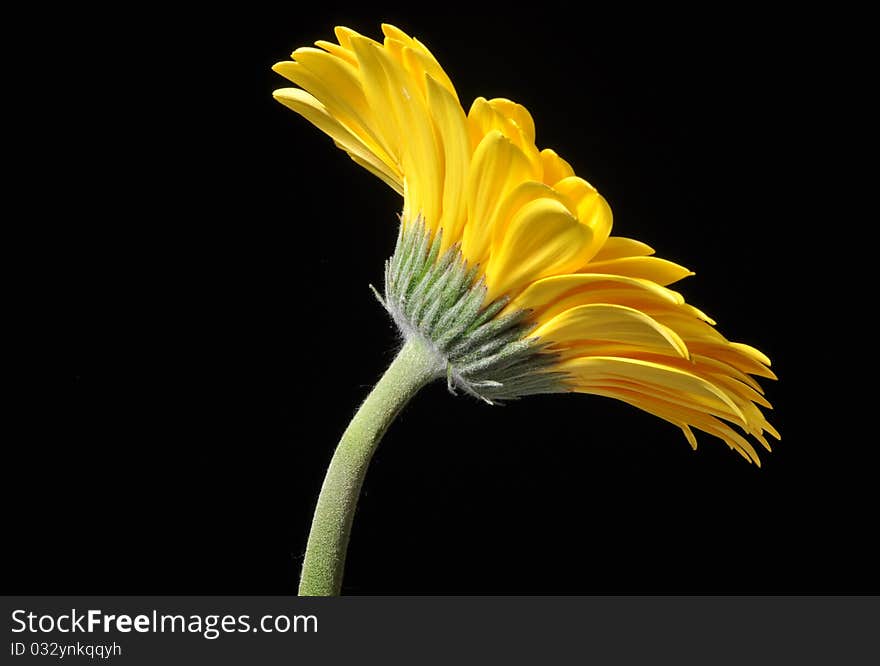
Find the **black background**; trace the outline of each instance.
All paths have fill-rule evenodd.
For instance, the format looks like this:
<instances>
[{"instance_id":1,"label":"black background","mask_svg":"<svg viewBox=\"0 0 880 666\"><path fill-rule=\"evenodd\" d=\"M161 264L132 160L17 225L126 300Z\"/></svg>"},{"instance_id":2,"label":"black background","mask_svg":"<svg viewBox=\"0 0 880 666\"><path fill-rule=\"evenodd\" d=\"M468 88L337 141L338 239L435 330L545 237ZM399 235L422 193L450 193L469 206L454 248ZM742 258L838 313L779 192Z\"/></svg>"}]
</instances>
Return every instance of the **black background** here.
<instances>
[{"instance_id":1,"label":"black background","mask_svg":"<svg viewBox=\"0 0 880 666\"><path fill-rule=\"evenodd\" d=\"M590 8L581 17L561 4L535 6L532 12L461 5L324 7L287 4L181 10L156 7L54 18L64 39L46 33L38 48L59 53L43 112L63 140L45 164L48 194L66 213L45 237L62 259L50 281L71 314L57 320L51 344L65 355L62 375L36 374L18 389L12 406L28 425L6 448L4 474L7 514L5 591L19 593L293 593L312 509L330 453L353 411L394 354L395 332L366 287L380 282L382 262L392 248L400 199L298 116L271 100L272 89L289 85L268 68L298 46L329 38L338 23L378 38L380 21L392 22L426 42L451 76L466 109L475 96L506 96L526 105L536 120L539 147L553 147L604 194L615 210L615 234L637 238L698 273L676 287L714 318L727 337L756 345L770 356L781 382L764 382L783 438L760 470L706 435L695 454L676 428L623 404L592 396L543 396L496 408L449 396L439 383L424 390L390 429L370 469L355 523L344 587L345 594L624 593L878 593L875 490L876 436L861 433L859 392L845 375L863 338L838 303L849 286L834 273L842 260L828 166L818 155L829 139L829 109L839 77L824 57L825 43L793 17L716 7L711 14Z\"/></svg>"}]
</instances>

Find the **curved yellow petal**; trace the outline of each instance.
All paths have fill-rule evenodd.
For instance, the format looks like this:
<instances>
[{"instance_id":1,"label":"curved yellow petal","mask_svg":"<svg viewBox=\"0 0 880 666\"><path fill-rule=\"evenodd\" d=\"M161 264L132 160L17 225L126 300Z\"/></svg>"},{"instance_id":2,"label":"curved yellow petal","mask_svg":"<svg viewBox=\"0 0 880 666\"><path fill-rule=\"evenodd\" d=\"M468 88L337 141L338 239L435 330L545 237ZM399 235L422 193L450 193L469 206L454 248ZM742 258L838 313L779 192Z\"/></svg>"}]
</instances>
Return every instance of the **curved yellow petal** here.
<instances>
[{"instance_id":1,"label":"curved yellow petal","mask_svg":"<svg viewBox=\"0 0 880 666\"><path fill-rule=\"evenodd\" d=\"M543 182L549 185L553 185L564 178L574 176L574 171L570 164L562 158L552 149L546 148L540 152L543 170Z\"/></svg>"},{"instance_id":2,"label":"curved yellow petal","mask_svg":"<svg viewBox=\"0 0 880 666\"><path fill-rule=\"evenodd\" d=\"M360 34L353 30L344 26L336 26L334 29L334 33L340 46L349 51L353 51L352 40L353 37L362 37ZM374 40L369 40L376 44L377 44Z\"/></svg>"},{"instance_id":3,"label":"curved yellow petal","mask_svg":"<svg viewBox=\"0 0 880 666\"><path fill-rule=\"evenodd\" d=\"M731 347L743 353L760 363L769 367L772 364L769 358L757 349L747 344L735 342L730 342Z\"/></svg>"},{"instance_id":4,"label":"curved yellow petal","mask_svg":"<svg viewBox=\"0 0 880 666\"><path fill-rule=\"evenodd\" d=\"M622 276L606 274L581 273L556 275L532 282L526 289L511 302L511 308L532 310L535 319L542 320L574 305L590 303L626 303L615 299L608 293L625 295L629 301L640 298L654 298L676 306L684 300L675 292L650 281Z\"/></svg>"},{"instance_id":5,"label":"curved yellow petal","mask_svg":"<svg viewBox=\"0 0 880 666\"><path fill-rule=\"evenodd\" d=\"M391 157L388 147L372 129L372 112L369 108L357 77L358 73L356 68L335 57L316 49L303 48L294 51L293 56L297 58L297 62L279 62L272 69L295 83L321 101L328 114L351 133L387 167L386 172L394 174L398 182L402 182L401 166L397 160Z\"/></svg>"},{"instance_id":6,"label":"curved yellow petal","mask_svg":"<svg viewBox=\"0 0 880 666\"><path fill-rule=\"evenodd\" d=\"M508 193L529 177L532 170L523 152L498 130L492 130L483 138L473 155L467 182L467 211L468 219L462 238L462 251L469 262L483 264L488 257L493 235L492 224L499 208Z\"/></svg>"},{"instance_id":7,"label":"curved yellow petal","mask_svg":"<svg viewBox=\"0 0 880 666\"><path fill-rule=\"evenodd\" d=\"M403 165L401 139L403 121L400 117L400 105L397 91L390 85L380 54L383 49L375 42L355 33L350 36L351 46L358 60L359 76L364 95L368 106L372 109L377 135L381 137L387 150L396 163Z\"/></svg>"},{"instance_id":8,"label":"curved yellow petal","mask_svg":"<svg viewBox=\"0 0 880 666\"><path fill-rule=\"evenodd\" d=\"M694 275L692 271L670 261L655 257L641 256L639 257L627 257L603 261L592 261L582 267L580 272L591 273L602 273L615 274L650 280L662 286L674 283L686 277Z\"/></svg>"},{"instance_id":9,"label":"curved yellow petal","mask_svg":"<svg viewBox=\"0 0 880 666\"><path fill-rule=\"evenodd\" d=\"M735 347L735 343L727 341L722 342L711 340L695 340L688 341L689 347L695 352L712 358L732 366L744 373L774 380L778 378L768 366L756 360L751 356L742 352Z\"/></svg>"},{"instance_id":10,"label":"curved yellow petal","mask_svg":"<svg viewBox=\"0 0 880 666\"><path fill-rule=\"evenodd\" d=\"M352 65L357 66L357 60L352 51L341 46L341 45L323 40L317 40L315 45L332 55Z\"/></svg>"},{"instance_id":11,"label":"curved yellow petal","mask_svg":"<svg viewBox=\"0 0 880 666\"><path fill-rule=\"evenodd\" d=\"M521 130L524 140L534 145L536 135L535 124L531 115L525 107L508 99L502 98L493 98L487 102L493 110L503 117L515 123L517 127Z\"/></svg>"},{"instance_id":12,"label":"curved yellow petal","mask_svg":"<svg viewBox=\"0 0 880 666\"><path fill-rule=\"evenodd\" d=\"M464 112L451 92L427 74L427 103L432 112L436 135L442 147L443 161L442 210L439 226L443 228L442 250L446 249L460 238L465 224L467 209L467 180L471 156L468 132Z\"/></svg>"},{"instance_id":13,"label":"curved yellow petal","mask_svg":"<svg viewBox=\"0 0 880 666\"><path fill-rule=\"evenodd\" d=\"M409 51L404 51L404 60L410 68L416 66L430 76L451 94L458 103L458 97L452 81L426 46L417 39L409 36L398 28L390 24L382 24L381 28L385 37L404 43Z\"/></svg>"},{"instance_id":14,"label":"curved yellow petal","mask_svg":"<svg viewBox=\"0 0 880 666\"><path fill-rule=\"evenodd\" d=\"M687 313L672 311L662 311L654 315L658 320L677 331L686 341L697 341L712 342L725 345L730 344L719 331L708 323L697 318Z\"/></svg>"},{"instance_id":15,"label":"curved yellow petal","mask_svg":"<svg viewBox=\"0 0 880 666\"><path fill-rule=\"evenodd\" d=\"M351 159L357 164L379 178L384 182L392 189L402 196L404 193L404 188L396 177L386 173L377 169L373 163L354 154L343 145L338 142L334 141L336 146L346 151Z\"/></svg>"},{"instance_id":16,"label":"curved yellow petal","mask_svg":"<svg viewBox=\"0 0 880 666\"><path fill-rule=\"evenodd\" d=\"M503 294L516 294L530 282L553 274L569 272L582 263L589 252L593 232L570 214L565 205L554 199L544 198L528 203L513 216L500 243L493 246L491 256L486 269L487 298L491 300Z\"/></svg>"},{"instance_id":17,"label":"curved yellow petal","mask_svg":"<svg viewBox=\"0 0 880 666\"><path fill-rule=\"evenodd\" d=\"M543 169L540 154L535 145L533 138L529 139L529 131L533 132L533 126L524 128L519 124L514 116L504 115L512 109L503 103L514 104L508 100L487 100L479 96L473 103L468 113L468 120L472 146L477 147L484 136L495 130L499 131L509 139L515 146L521 150L528 160L531 167L529 180L541 180ZM500 111L494 107L499 106Z\"/></svg>"},{"instance_id":18,"label":"curved yellow petal","mask_svg":"<svg viewBox=\"0 0 880 666\"><path fill-rule=\"evenodd\" d=\"M692 373L660 363L626 358L591 356L570 359L560 362L560 368L572 374L575 380L577 389L589 392L592 387L615 386L625 387L629 386L647 394L702 411L718 414L745 426L746 418L725 392L710 382Z\"/></svg>"},{"instance_id":19,"label":"curved yellow petal","mask_svg":"<svg viewBox=\"0 0 880 666\"><path fill-rule=\"evenodd\" d=\"M650 256L655 253L654 249L646 244L636 240L624 237L610 236L606 241L592 260L594 262L604 261L628 257Z\"/></svg>"},{"instance_id":20,"label":"curved yellow petal","mask_svg":"<svg viewBox=\"0 0 880 666\"><path fill-rule=\"evenodd\" d=\"M380 26L384 36L409 44L413 44L413 39L402 30L392 24L386 23L382 23Z\"/></svg>"},{"instance_id":21,"label":"curved yellow petal","mask_svg":"<svg viewBox=\"0 0 880 666\"><path fill-rule=\"evenodd\" d=\"M421 215L431 229L436 230L442 206L442 175L438 148L426 102L417 85L401 66L389 55L388 51L370 40L359 36L352 36L351 41L363 75L363 83L366 96L373 108L385 108L391 111L379 120L387 137L399 156L407 182L406 194L411 199L406 203L411 215Z\"/></svg>"},{"instance_id":22,"label":"curved yellow petal","mask_svg":"<svg viewBox=\"0 0 880 666\"><path fill-rule=\"evenodd\" d=\"M738 452L747 460L760 466L760 460L752 445L743 437L734 431L730 426L704 411L673 403L657 397L643 394L636 389L619 387L609 388L597 388L586 391L592 394L604 396L623 401L671 423L681 428L692 448L696 449L696 439L690 429L691 426L721 439L732 449Z\"/></svg>"},{"instance_id":23,"label":"curved yellow petal","mask_svg":"<svg viewBox=\"0 0 880 666\"><path fill-rule=\"evenodd\" d=\"M692 354L692 358L698 367L706 368L704 370L714 376L721 375L735 379L745 384L763 396L763 390L759 383L750 375L728 363L712 357L699 354Z\"/></svg>"},{"instance_id":24,"label":"curved yellow petal","mask_svg":"<svg viewBox=\"0 0 880 666\"><path fill-rule=\"evenodd\" d=\"M687 358L689 354L685 343L674 331L636 309L618 305L600 303L577 306L563 311L539 326L532 334L552 344L554 349L570 343L583 342L616 343L661 353L665 353Z\"/></svg>"},{"instance_id":25,"label":"curved yellow petal","mask_svg":"<svg viewBox=\"0 0 880 666\"><path fill-rule=\"evenodd\" d=\"M519 210L528 203L540 199L554 199L567 206L565 199L557 192L543 183L529 180L520 183L507 193L496 210L494 215L490 220L492 236L492 244L497 247L502 241L510 221Z\"/></svg>"},{"instance_id":26,"label":"curved yellow petal","mask_svg":"<svg viewBox=\"0 0 880 666\"><path fill-rule=\"evenodd\" d=\"M593 241L591 257L598 251L610 235L612 224L612 214L610 206L592 185L582 178L571 176L558 181L554 186L555 190L566 197L572 204L573 210L581 223L590 227L593 233Z\"/></svg>"},{"instance_id":27,"label":"curved yellow petal","mask_svg":"<svg viewBox=\"0 0 880 666\"><path fill-rule=\"evenodd\" d=\"M381 178L395 189L402 193L402 186L399 182L399 175L382 161L354 135L331 116L324 105L307 92L297 88L287 88L274 91L273 95L275 99L296 112L327 134L357 162Z\"/></svg>"}]
</instances>

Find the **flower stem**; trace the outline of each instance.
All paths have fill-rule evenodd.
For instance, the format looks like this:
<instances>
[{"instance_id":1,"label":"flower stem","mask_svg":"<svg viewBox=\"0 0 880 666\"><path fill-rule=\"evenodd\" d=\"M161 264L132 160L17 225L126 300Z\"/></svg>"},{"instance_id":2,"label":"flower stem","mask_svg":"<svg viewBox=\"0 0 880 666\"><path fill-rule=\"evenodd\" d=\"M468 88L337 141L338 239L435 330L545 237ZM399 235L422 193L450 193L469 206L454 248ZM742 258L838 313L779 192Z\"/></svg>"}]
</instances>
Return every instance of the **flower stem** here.
<instances>
[{"instance_id":1,"label":"flower stem","mask_svg":"<svg viewBox=\"0 0 880 666\"><path fill-rule=\"evenodd\" d=\"M433 351L421 340L411 338L403 346L394 360L359 409L342 436L331 461L320 492L308 540L299 589L299 596L334 596L340 593L348 542L358 498L371 458L388 427L411 398L425 385L443 373Z\"/></svg>"}]
</instances>

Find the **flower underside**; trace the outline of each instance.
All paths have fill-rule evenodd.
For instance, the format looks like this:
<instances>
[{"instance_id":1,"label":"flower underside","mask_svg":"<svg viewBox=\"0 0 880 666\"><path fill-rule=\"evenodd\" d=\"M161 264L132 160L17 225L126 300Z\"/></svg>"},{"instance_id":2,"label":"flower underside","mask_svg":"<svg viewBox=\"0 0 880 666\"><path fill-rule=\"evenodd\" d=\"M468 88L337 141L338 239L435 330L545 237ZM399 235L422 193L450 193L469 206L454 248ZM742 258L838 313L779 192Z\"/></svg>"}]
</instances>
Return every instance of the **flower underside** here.
<instances>
[{"instance_id":1,"label":"flower underside","mask_svg":"<svg viewBox=\"0 0 880 666\"><path fill-rule=\"evenodd\" d=\"M419 337L436 353L438 366L446 376L448 388L453 392L458 388L491 404L532 394L567 391L564 381L566 373L554 370L559 356L547 350L547 343L528 334L537 325L528 319L528 311L516 310L502 314L510 299L504 296L487 303L487 288L477 266L468 266L457 244L441 253L442 231L432 237L422 219L413 224L401 225L394 254L385 264L385 295L377 297L391 316L404 338Z\"/></svg>"},{"instance_id":2,"label":"flower underside","mask_svg":"<svg viewBox=\"0 0 880 666\"><path fill-rule=\"evenodd\" d=\"M394 255L386 265L385 295L380 298L405 338L421 337L436 354L438 376L445 374L449 385L492 403L528 394L576 391L622 400L678 426L695 449L694 428L719 438L750 461L761 464L749 437L769 450L765 434L780 437L759 409L771 407L755 377L775 378L766 355L750 346L725 339L706 315L668 287L693 272L654 255L650 247L636 240L612 235L612 209L598 191L553 150L537 148L534 120L524 107L509 100L477 98L466 114L448 75L425 46L396 27L383 24L384 40L378 43L344 27L335 29L339 44L324 41L293 51L293 61L279 63L273 68L300 87L276 90L274 97L329 135L351 158L404 196L401 227Z\"/></svg>"}]
</instances>

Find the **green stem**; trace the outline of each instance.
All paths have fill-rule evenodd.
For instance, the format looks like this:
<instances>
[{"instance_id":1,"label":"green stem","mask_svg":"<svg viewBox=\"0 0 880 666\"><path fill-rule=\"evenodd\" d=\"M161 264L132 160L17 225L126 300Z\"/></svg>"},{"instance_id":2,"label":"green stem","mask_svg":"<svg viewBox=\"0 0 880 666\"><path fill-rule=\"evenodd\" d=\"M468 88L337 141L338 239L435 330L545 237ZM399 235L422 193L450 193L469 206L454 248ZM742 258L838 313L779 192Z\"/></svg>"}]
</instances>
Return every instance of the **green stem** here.
<instances>
[{"instance_id":1,"label":"green stem","mask_svg":"<svg viewBox=\"0 0 880 666\"><path fill-rule=\"evenodd\" d=\"M319 496L308 540L299 589L299 596L332 596L340 593L348 542L355 510L364 478L371 459L386 430L412 396L425 385L442 374L435 355L422 341L412 338L404 345L385 373L363 403L346 429L332 458Z\"/></svg>"}]
</instances>

